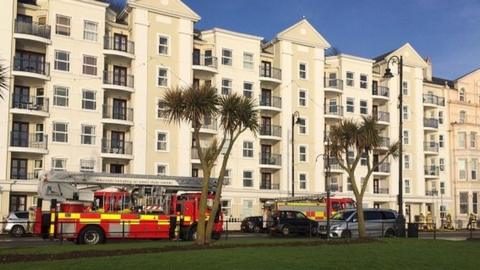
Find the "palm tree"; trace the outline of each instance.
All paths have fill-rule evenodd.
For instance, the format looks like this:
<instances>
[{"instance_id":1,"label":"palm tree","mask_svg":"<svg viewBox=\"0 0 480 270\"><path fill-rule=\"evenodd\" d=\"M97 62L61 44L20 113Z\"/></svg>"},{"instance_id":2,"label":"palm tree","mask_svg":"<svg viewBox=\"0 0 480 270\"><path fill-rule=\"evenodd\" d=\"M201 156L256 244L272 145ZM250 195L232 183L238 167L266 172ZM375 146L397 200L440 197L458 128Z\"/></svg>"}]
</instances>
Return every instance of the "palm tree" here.
<instances>
[{"instance_id":1,"label":"palm tree","mask_svg":"<svg viewBox=\"0 0 480 270\"><path fill-rule=\"evenodd\" d=\"M2 90L8 90L8 78L7 74L8 70L7 67L4 66L0 64L0 98L4 99L3 98Z\"/></svg>"},{"instance_id":2,"label":"palm tree","mask_svg":"<svg viewBox=\"0 0 480 270\"><path fill-rule=\"evenodd\" d=\"M374 117L362 117L362 122L360 123L350 119L345 119L337 125L332 127L328 138L330 141L329 147L330 155L338 161L338 163L348 175L348 180L351 184L356 201L357 216L359 232L359 236L362 238L366 236L363 208L363 199L365 191L368 185L368 181L374 171L390 157L397 157L399 144L398 142L388 145L388 149L382 158L377 162L373 162L370 158L374 149L380 147L382 139ZM362 157L366 157L367 172L360 186L357 185L356 176L355 172L357 168L358 164ZM353 158L347 154L350 152L354 152Z\"/></svg>"}]
</instances>

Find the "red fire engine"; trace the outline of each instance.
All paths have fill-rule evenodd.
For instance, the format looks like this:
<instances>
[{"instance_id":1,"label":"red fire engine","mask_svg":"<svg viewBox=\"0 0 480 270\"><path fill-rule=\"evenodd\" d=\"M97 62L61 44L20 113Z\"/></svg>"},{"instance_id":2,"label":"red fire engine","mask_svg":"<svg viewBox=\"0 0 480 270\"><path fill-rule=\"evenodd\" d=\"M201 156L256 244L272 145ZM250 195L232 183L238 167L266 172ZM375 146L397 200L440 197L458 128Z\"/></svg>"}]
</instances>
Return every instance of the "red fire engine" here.
<instances>
[{"instance_id":1,"label":"red fire engine","mask_svg":"<svg viewBox=\"0 0 480 270\"><path fill-rule=\"evenodd\" d=\"M39 178L38 192L38 201L35 216L36 220L34 234L71 240L81 244L97 244L113 238L138 239L165 239L178 238L186 240L194 240L196 236L196 226L199 215L199 208L201 180L197 178L137 175L125 175L98 173L86 173L51 172L43 175ZM212 237L219 238L223 229L223 214L218 210ZM214 195L210 193L208 200L207 218L209 218ZM42 212L43 201L50 201L50 212Z\"/></svg>"}]
</instances>

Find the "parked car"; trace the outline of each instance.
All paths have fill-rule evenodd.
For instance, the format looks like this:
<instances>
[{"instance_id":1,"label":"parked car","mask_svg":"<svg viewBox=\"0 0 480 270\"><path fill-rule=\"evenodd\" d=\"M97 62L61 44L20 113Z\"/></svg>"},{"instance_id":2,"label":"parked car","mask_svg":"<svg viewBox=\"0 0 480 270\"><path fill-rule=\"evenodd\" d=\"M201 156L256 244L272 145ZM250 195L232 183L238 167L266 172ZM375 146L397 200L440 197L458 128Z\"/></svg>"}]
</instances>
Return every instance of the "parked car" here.
<instances>
[{"instance_id":1,"label":"parked car","mask_svg":"<svg viewBox=\"0 0 480 270\"><path fill-rule=\"evenodd\" d=\"M25 211L16 211L10 213L7 218L4 230L14 237L19 237L25 235L29 230L28 231L29 221L29 212Z\"/></svg>"},{"instance_id":2,"label":"parked car","mask_svg":"<svg viewBox=\"0 0 480 270\"><path fill-rule=\"evenodd\" d=\"M263 231L263 217L261 216L249 216L251 217L247 217L241 221L241 231L246 233L250 233L253 232L258 233Z\"/></svg>"},{"instance_id":3,"label":"parked car","mask_svg":"<svg viewBox=\"0 0 480 270\"><path fill-rule=\"evenodd\" d=\"M318 235L318 222L308 218L302 212L298 211L278 211L272 214L273 224L270 228L270 234L276 234L280 233L284 236L287 236L293 233L302 234Z\"/></svg>"},{"instance_id":4,"label":"parked car","mask_svg":"<svg viewBox=\"0 0 480 270\"><path fill-rule=\"evenodd\" d=\"M396 222L398 214L395 210L385 209L368 208L364 210L364 217L365 221L366 235L370 237L391 237L395 236L396 230ZM352 209L348 210L342 210L333 215L330 220L330 238L345 238L358 237L358 228L357 211ZM326 236L327 232L327 222L325 220L319 224L319 231L321 236Z\"/></svg>"}]
</instances>

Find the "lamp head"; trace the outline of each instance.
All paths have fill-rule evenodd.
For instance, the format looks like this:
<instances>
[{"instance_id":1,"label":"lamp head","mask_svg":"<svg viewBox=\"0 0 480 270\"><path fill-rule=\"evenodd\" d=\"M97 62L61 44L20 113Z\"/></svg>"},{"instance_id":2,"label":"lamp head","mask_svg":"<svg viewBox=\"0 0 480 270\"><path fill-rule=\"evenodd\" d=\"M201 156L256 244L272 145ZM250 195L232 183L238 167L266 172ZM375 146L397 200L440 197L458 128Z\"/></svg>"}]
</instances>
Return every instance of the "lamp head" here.
<instances>
[{"instance_id":1,"label":"lamp head","mask_svg":"<svg viewBox=\"0 0 480 270\"><path fill-rule=\"evenodd\" d=\"M383 77L383 78L388 79L392 78L393 76L393 75L390 68L386 68L385 73Z\"/></svg>"}]
</instances>

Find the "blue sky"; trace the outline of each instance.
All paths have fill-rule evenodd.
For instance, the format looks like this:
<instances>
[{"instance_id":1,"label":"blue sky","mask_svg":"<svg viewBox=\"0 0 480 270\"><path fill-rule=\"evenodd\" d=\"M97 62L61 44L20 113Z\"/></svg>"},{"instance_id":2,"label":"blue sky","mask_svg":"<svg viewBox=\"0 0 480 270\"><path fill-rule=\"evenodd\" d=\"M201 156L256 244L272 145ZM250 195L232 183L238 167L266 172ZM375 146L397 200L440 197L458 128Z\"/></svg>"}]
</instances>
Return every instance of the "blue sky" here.
<instances>
[{"instance_id":1,"label":"blue sky","mask_svg":"<svg viewBox=\"0 0 480 270\"><path fill-rule=\"evenodd\" d=\"M183 1L203 18L195 27L202 29L217 27L257 35L270 39L282 30L293 24L305 16L320 33L334 46L339 48L341 52L366 57L373 57L400 46L409 41L422 56L432 58L434 75L450 79L454 79L480 66L480 0L474 0L283 0L185 0Z\"/></svg>"}]
</instances>

